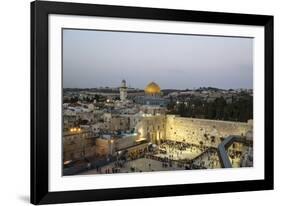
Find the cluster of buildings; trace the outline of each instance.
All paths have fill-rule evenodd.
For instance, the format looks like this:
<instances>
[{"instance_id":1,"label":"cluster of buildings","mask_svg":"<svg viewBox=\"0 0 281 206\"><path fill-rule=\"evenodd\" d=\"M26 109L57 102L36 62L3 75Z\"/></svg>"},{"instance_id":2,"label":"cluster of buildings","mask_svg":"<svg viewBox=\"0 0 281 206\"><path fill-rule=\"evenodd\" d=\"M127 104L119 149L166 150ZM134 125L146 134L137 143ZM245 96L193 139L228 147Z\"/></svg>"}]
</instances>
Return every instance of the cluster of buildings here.
<instances>
[{"instance_id":1,"label":"cluster of buildings","mask_svg":"<svg viewBox=\"0 0 281 206\"><path fill-rule=\"evenodd\" d=\"M251 96L253 96L253 90L251 89L232 89L226 90L208 87L207 88L203 87L205 88L193 89L195 90L181 91L175 91L168 94L168 97L170 97L174 98L178 100L178 102L184 102L190 100L190 98L197 99L208 102L213 102L218 98L223 98L225 99L227 103L231 103L236 100L243 98L242 93Z\"/></svg>"},{"instance_id":2,"label":"cluster of buildings","mask_svg":"<svg viewBox=\"0 0 281 206\"><path fill-rule=\"evenodd\" d=\"M185 118L174 115L167 115L167 105L171 96L179 99L184 96L200 96L200 98L207 98L210 102L216 95L235 96L236 91L228 91L227 93L207 91L196 91L172 92L164 96L159 85L154 82L149 83L143 90L128 88L124 79L118 89L106 89L94 91L73 91L69 90L64 93L63 114L63 162L65 168L87 161L88 163L100 165L107 161L116 161L120 156L120 154L128 156L138 153L148 152L162 144L168 141L178 142L192 145L196 147L207 148L217 148L223 139L230 135L238 135L252 142L253 124L252 120L245 122L236 122L189 118Z\"/></svg>"}]
</instances>

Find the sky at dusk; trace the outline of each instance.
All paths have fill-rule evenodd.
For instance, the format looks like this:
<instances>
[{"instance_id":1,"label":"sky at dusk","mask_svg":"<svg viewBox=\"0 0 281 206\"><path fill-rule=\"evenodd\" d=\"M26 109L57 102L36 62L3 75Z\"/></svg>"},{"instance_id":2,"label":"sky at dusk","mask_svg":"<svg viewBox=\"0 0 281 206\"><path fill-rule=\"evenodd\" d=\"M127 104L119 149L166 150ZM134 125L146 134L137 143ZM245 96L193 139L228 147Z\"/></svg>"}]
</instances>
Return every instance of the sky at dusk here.
<instances>
[{"instance_id":1,"label":"sky at dusk","mask_svg":"<svg viewBox=\"0 0 281 206\"><path fill-rule=\"evenodd\" d=\"M249 38L184 35L149 33L120 32L85 30L75 30L65 29L63 32L63 88L72 88L118 87L124 78L129 86L135 88L143 89L149 82L154 81L163 89L190 89L207 86L216 87L225 89L236 88L253 88L253 39Z\"/></svg>"}]
</instances>

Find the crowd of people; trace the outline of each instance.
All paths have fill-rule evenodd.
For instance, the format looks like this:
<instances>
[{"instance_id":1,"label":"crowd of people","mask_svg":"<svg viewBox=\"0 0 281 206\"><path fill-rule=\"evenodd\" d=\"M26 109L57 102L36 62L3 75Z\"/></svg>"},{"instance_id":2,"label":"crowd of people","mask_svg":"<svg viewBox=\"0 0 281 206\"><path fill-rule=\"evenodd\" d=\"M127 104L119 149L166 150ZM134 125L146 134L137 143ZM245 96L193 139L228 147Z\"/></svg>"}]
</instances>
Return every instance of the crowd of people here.
<instances>
[{"instance_id":1,"label":"crowd of people","mask_svg":"<svg viewBox=\"0 0 281 206\"><path fill-rule=\"evenodd\" d=\"M205 148L199 147L198 146L182 142L168 141L170 140L166 141L160 145L159 144L159 149L158 153L159 153L157 156L167 157L168 159L177 160L190 160L194 158L200 154L205 151Z\"/></svg>"},{"instance_id":2,"label":"crowd of people","mask_svg":"<svg viewBox=\"0 0 281 206\"><path fill-rule=\"evenodd\" d=\"M252 166L252 157L253 157L251 148L246 146L241 143L233 143L228 149L227 151L232 167L243 167Z\"/></svg>"},{"instance_id":3,"label":"crowd of people","mask_svg":"<svg viewBox=\"0 0 281 206\"><path fill-rule=\"evenodd\" d=\"M206 149L199 146L194 145L182 142L177 142L168 140L157 146L152 150L145 148L131 151L127 151L121 154L118 154L116 160L102 167L97 167L95 173L104 174L127 172L157 171L165 170L184 169L220 168L220 163L216 149L210 148ZM230 149L231 154L234 152ZM141 163L141 166L137 165ZM154 162L157 161L158 163Z\"/></svg>"},{"instance_id":4,"label":"crowd of people","mask_svg":"<svg viewBox=\"0 0 281 206\"><path fill-rule=\"evenodd\" d=\"M192 165L196 168L204 168L208 169L209 168L213 169L215 168L219 168L221 167L219 158L216 150L212 149L209 149L203 153L192 161Z\"/></svg>"}]
</instances>

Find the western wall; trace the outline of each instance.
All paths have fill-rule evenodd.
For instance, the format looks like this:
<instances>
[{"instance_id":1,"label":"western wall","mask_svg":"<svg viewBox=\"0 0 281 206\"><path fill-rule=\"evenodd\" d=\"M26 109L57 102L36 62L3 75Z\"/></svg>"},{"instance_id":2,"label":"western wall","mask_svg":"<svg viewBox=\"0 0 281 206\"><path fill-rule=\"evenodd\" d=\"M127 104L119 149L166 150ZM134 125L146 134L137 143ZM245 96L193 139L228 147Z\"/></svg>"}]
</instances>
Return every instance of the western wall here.
<instances>
[{"instance_id":1,"label":"western wall","mask_svg":"<svg viewBox=\"0 0 281 206\"><path fill-rule=\"evenodd\" d=\"M247 122L240 122L224 121L204 119L189 118L181 117L173 115L166 115L166 139L174 141L183 142L200 145L200 142L203 142L205 146L210 146L217 147L220 143L222 138L224 138L230 135L234 135L247 136L252 133L253 129L253 123L251 119Z\"/></svg>"}]
</instances>

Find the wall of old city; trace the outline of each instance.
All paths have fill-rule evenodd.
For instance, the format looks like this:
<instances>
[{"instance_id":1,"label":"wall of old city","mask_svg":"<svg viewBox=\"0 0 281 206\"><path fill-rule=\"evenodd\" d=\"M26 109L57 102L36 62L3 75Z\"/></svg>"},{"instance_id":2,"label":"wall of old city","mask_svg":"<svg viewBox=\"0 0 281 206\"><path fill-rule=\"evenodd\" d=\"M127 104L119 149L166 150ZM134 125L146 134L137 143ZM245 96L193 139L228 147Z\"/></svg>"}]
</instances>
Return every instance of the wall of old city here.
<instances>
[{"instance_id":1,"label":"wall of old city","mask_svg":"<svg viewBox=\"0 0 281 206\"><path fill-rule=\"evenodd\" d=\"M253 130L253 125L251 120L247 122L239 122L223 121L203 119L187 118L177 116L173 115L166 115L166 139L174 141L185 142L193 144L200 145L200 140L207 146L212 146L217 147L220 142L221 142L221 138L224 138L230 135L238 135L245 136Z\"/></svg>"},{"instance_id":2,"label":"wall of old city","mask_svg":"<svg viewBox=\"0 0 281 206\"><path fill-rule=\"evenodd\" d=\"M70 132L64 132L63 139L63 155L64 161L70 160L74 160L85 159L83 158L94 156L96 152L94 145L94 140L92 137L92 133L87 131L83 131L81 132L74 132L76 133Z\"/></svg>"}]
</instances>

